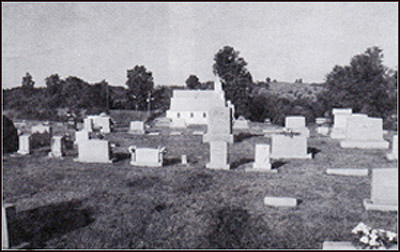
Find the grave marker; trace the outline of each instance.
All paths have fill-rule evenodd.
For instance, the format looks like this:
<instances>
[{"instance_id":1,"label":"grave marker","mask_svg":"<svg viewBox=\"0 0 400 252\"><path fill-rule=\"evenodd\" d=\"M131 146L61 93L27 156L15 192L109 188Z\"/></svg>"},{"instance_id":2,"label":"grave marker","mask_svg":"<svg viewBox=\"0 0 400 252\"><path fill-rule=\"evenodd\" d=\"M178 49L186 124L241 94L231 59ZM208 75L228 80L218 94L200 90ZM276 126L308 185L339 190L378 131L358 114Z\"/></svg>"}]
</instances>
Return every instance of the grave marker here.
<instances>
[{"instance_id":1,"label":"grave marker","mask_svg":"<svg viewBox=\"0 0 400 252\"><path fill-rule=\"evenodd\" d=\"M299 133L308 137L310 133L308 128L306 126L305 116L287 116L285 119L285 131L289 131Z\"/></svg>"},{"instance_id":2,"label":"grave marker","mask_svg":"<svg viewBox=\"0 0 400 252\"><path fill-rule=\"evenodd\" d=\"M60 158L65 155L64 146L64 136L53 136L51 139L51 152L48 153L49 157L53 157Z\"/></svg>"},{"instance_id":3,"label":"grave marker","mask_svg":"<svg viewBox=\"0 0 400 252\"><path fill-rule=\"evenodd\" d=\"M90 118L84 118L83 126L83 130L88 132L92 132L93 130L93 120Z\"/></svg>"},{"instance_id":4,"label":"grave marker","mask_svg":"<svg viewBox=\"0 0 400 252\"><path fill-rule=\"evenodd\" d=\"M285 197L272 197L268 196L264 198L264 204L268 206L281 207L296 207L297 205L297 199L293 198Z\"/></svg>"},{"instance_id":5,"label":"grave marker","mask_svg":"<svg viewBox=\"0 0 400 252\"><path fill-rule=\"evenodd\" d=\"M78 158L73 161L75 161L89 163L112 163L111 156L111 148L110 144L107 140L93 139L89 139L91 140L83 141L79 142L78 147Z\"/></svg>"},{"instance_id":6,"label":"grave marker","mask_svg":"<svg viewBox=\"0 0 400 252\"><path fill-rule=\"evenodd\" d=\"M187 155L181 155L181 164L183 165L187 165Z\"/></svg>"},{"instance_id":7,"label":"grave marker","mask_svg":"<svg viewBox=\"0 0 400 252\"><path fill-rule=\"evenodd\" d=\"M8 229L6 213L6 210L4 206L2 206L2 249L8 249L9 247L9 242Z\"/></svg>"},{"instance_id":8,"label":"grave marker","mask_svg":"<svg viewBox=\"0 0 400 252\"><path fill-rule=\"evenodd\" d=\"M81 142L89 140L90 138L89 132L86 130L83 130L75 132L75 141L74 143L78 145Z\"/></svg>"},{"instance_id":9,"label":"grave marker","mask_svg":"<svg viewBox=\"0 0 400 252\"><path fill-rule=\"evenodd\" d=\"M128 149L131 154L131 160L130 164L134 166L158 167L161 167L163 163L163 155L165 151L165 147L151 148L138 148L135 146L130 146Z\"/></svg>"},{"instance_id":10,"label":"grave marker","mask_svg":"<svg viewBox=\"0 0 400 252\"><path fill-rule=\"evenodd\" d=\"M327 174L334 175L353 176L368 176L368 169L361 169L343 168L328 168L326 171Z\"/></svg>"},{"instance_id":11,"label":"grave marker","mask_svg":"<svg viewBox=\"0 0 400 252\"><path fill-rule=\"evenodd\" d=\"M371 195L371 199L365 199L363 203L366 210L392 211L397 211L398 199L398 168L383 168L381 169L372 169Z\"/></svg>"},{"instance_id":12,"label":"grave marker","mask_svg":"<svg viewBox=\"0 0 400 252\"><path fill-rule=\"evenodd\" d=\"M141 135L145 134L144 123L143 121L131 121L128 133L132 134Z\"/></svg>"},{"instance_id":13,"label":"grave marker","mask_svg":"<svg viewBox=\"0 0 400 252\"><path fill-rule=\"evenodd\" d=\"M371 118L364 114L354 114L347 118L345 138L340 141L340 146L343 148L350 148L373 149L386 149L389 147L389 143L383 139L383 120L380 118Z\"/></svg>"},{"instance_id":14,"label":"grave marker","mask_svg":"<svg viewBox=\"0 0 400 252\"><path fill-rule=\"evenodd\" d=\"M272 172L277 172L277 170L275 169L271 169L270 158L270 146L267 144L256 144L255 149L255 161L252 165L252 168L244 169L247 171L253 171Z\"/></svg>"},{"instance_id":15,"label":"grave marker","mask_svg":"<svg viewBox=\"0 0 400 252\"><path fill-rule=\"evenodd\" d=\"M332 112L334 116L334 123L330 136L333 139L340 139L345 138L346 124L347 118L352 115L352 109L350 108L338 109L340 108L333 108Z\"/></svg>"},{"instance_id":16,"label":"grave marker","mask_svg":"<svg viewBox=\"0 0 400 252\"><path fill-rule=\"evenodd\" d=\"M394 135L393 137L392 144L392 149L391 153L387 153L386 158L387 156L387 159L391 161L393 160L397 160L398 158L398 135Z\"/></svg>"},{"instance_id":17,"label":"grave marker","mask_svg":"<svg viewBox=\"0 0 400 252\"><path fill-rule=\"evenodd\" d=\"M238 116L240 117L238 119L233 121L233 129L237 129L241 130L239 129L247 130L249 129L249 125L247 120L242 116Z\"/></svg>"},{"instance_id":18,"label":"grave marker","mask_svg":"<svg viewBox=\"0 0 400 252\"><path fill-rule=\"evenodd\" d=\"M30 134L28 135L20 135L19 138L19 148L17 152L19 154L23 155L27 155L31 153L31 136Z\"/></svg>"},{"instance_id":19,"label":"grave marker","mask_svg":"<svg viewBox=\"0 0 400 252\"><path fill-rule=\"evenodd\" d=\"M270 157L274 159L311 159L312 157L311 153L307 154L307 137L303 135L295 135L277 134L272 136L272 151Z\"/></svg>"}]
</instances>

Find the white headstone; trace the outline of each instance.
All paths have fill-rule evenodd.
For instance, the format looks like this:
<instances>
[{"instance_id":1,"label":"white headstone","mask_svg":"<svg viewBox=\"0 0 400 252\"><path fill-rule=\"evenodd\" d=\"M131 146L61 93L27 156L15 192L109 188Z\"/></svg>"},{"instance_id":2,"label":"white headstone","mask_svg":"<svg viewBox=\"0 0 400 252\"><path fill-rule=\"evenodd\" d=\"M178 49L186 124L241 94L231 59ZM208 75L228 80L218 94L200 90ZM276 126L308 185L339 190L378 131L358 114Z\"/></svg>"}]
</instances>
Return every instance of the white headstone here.
<instances>
[{"instance_id":1,"label":"white headstone","mask_svg":"<svg viewBox=\"0 0 400 252\"><path fill-rule=\"evenodd\" d=\"M80 162L95 163L111 163L111 150L109 142L107 140L93 139L89 139L91 140L83 141L79 142L78 147L78 158L74 160Z\"/></svg>"},{"instance_id":2,"label":"white headstone","mask_svg":"<svg viewBox=\"0 0 400 252\"><path fill-rule=\"evenodd\" d=\"M392 161L393 160L397 160L398 158L398 135L394 135L393 137L392 144L392 148L391 153L389 153L386 155L387 159Z\"/></svg>"},{"instance_id":3,"label":"white headstone","mask_svg":"<svg viewBox=\"0 0 400 252\"><path fill-rule=\"evenodd\" d=\"M204 135L204 132L202 131L193 131L193 133L191 134L196 135L200 135L200 136Z\"/></svg>"},{"instance_id":4,"label":"white headstone","mask_svg":"<svg viewBox=\"0 0 400 252\"><path fill-rule=\"evenodd\" d=\"M304 116L287 116L285 119L285 129L290 131L299 133L306 136L307 137L309 137L309 130L306 126L306 121Z\"/></svg>"},{"instance_id":5,"label":"white headstone","mask_svg":"<svg viewBox=\"0 0 400 252\"><path fill-rule=\"evenodd\" d=\"M272 168L270 162L270 145L266 144L256 144L255 149L255 161L252 165L252 168L246 169L244 170L249 171L258 171L273 172L277 172L276 168L275 170L270 169Z\"/></svg>"},{"instance_id":6,"label":"white headstone","mask_svg":"<svg viewBox=\"0 0 400 252\"><path fill-rule=\"evenodd\" d=\"M335 175L352 176L368 176L368 169L366 168L359 168L355 169L349 168L328 168L326 171L327 174Z\"/></svg>"},{"instance_id":7,"label":"white headstone","mask_svg":"<svg viewBox=\"0 0 400 252\"><path fill-rule=\"evenodd\" d=\"M186 121L184 119L174 118L173 118L170 124L170 128L186 128L187 126Z\"/></svg>"},{"instance_id":8,"label":"white headstone","mask_svg":"<svg viewBox=\"0 0 400 252\"><path fill-rule=\"evenodd\" d=\"M393 211L397 211L398 199L398 168L383 168L381 169L372 169L371 195L371 199L364 200L364 207L368 210Z\"/></svg>"},{"instance_id":9,"label":"white headstone","mask_svg":"<svg viewBox=\"0 0 400 252\"><path fill-rule=\"evenodd\" d=\"M23 155L27 155L31 153L31 135L20 135L19 138L19 148L17 152L19 154Z\"/></svg>"},{"instance_id":10,"label":"white headstone","mask_svg":"<svg viewBox=\"0 0 400 252\"><path fill-rule=\"evenodd\" d=\"M88 132L92 132L93 130L93 120L90 118L84 118L83 123L83 129L81 129Z\"/></svg>"},{"instance_id":11,"label":"white headstone","mask_svg":"<svg viewBox=\"0 0 400 252\"><path fill-rule=\"evenodd\" d=\"M94 122L94 126L98 128L100 128L100 132L106 134L107 134L111 132L111 118L108 116L99 116L95 118Z\"/></svg>"},{"instance_id":12,"label":"white headstone","mask_svg":"<svg viewBox=\"0 0 400 252\"><path fill-rule=\"evenodd\" d=\"M278 159L311 159L313 155L307 153L307 137L303 135L293 135L277 134L272 136L272 147L271 158Z\"/></svg>"},{"instance_id":13,"label":"white headstone","mask_svg":"<svg viewBox=\"0 0 400 252\"><path fill-rule=\"evenodd\" d=\"M6 210L4 206L2 206L2 249L8 249L9 247L8 227L7 223Z\"/></svg>"},{"instance_id":14,"label":"white headstone","mask_svg":"<svg viewBox=\"0 0 400 252\"><path fill-rule=\"evenodd\" d=\"M132 134L136 134L140 135L145 134L144 123L143 121L131 121L128 133Z\"/></svg>"},{"instance_id":15,"label":"white headstone","mask_svg":"<svg viewBox=\"0 0 400 252\"><path fill-rule=\"evenodd\" d=\"M138 166L157 167L161 167L163 163L163 155L165 151L165 147L153 148L138 148L135 146L130 146L128 149L131 154L131 160L130 164L134 166Z\"/></svg>"},{"instance_id":16,"label":"white headstone","mask_svg":"<svg viewBox=\"0 0 400 252\"><path fill-rule=\"evenodd\" d=\"M187 165L187 155L181 155L181 162L183 165Z\"/></svg>"},{"instance_id":17,"label":"white headstone","mask_svg":"<svg viewBox=\"0 0 400 252\"><path fill-rule=\"evenodd\" d=\"M321 117L319 117L315 119L315 123L318 125L321 125L327 123L328 119L327 121L327 118Z\"/></svg>"},{"instance_id":18,"label":"white headstone","mask_svg":"<svg viewBox=\"0 0 400 252\"><path fill-rule=\"evenodd\" d=\"M89 132L86 130L83 130L75 132L75 144L77 144L77 146L80 142L89 140L90 138Z\"/></svg>"},{"instance_id":19,"label":"white headstone","mask_svg":"<svg viewBox=\"0 0 400 252\"><path fill-rule=\"evenodd\" d=\"M354 114L347 118L345 138L340 141L340 146L343 148L351 148L374 149L386 149L389 147L389 143L383 139L383 120L380 118L371 118L364 114Z\"/></svg>"},{"instance_id":20,"label":"white headstone","mask_svg":"<svg viewBox=\"0 0 400 252\"><path fill-rule=\"evenodd\" d=\"M249 129L249 125L247 120L243 117L241 115L238 119L233 121L233 129L242 129L246 130Z\"/></svg>"},{"instance_id":21,"label":"white headstone","mask_svg":"<svg viewBox=\"0 0 400 252\"><path fill-rule=\"evenodd\" d=\"M174 132L170 132L170 136L177 136L182 135L182 132L176 131L172 131Z\"/></svg>"},{"instance_id":22,"label":"white headstone","mask_svg":"<svg viewBox=\"0 0 400 252\"><path fill-rule=\"evenodd\" d=\"M297 199L293 198L285 197L270 197L268 196L264 198L264 204L268 206L281 207L296 207L297 205Z\"/></svg>"},{"instance_id":23,"label":"white headstone","mask_svg":"<svg viewBox=\"0 0 400 252\"><path fill-rule=\"evenodd\" d=\"M328 136L329 134L330 128L327 126L321 126L317 127L317 133L324 136Z\"/></svg>"},{"instance_id":24,"label":"white headstone","mask_svg":"<svg viewBox=\"0 0 400 252\"><path fill-rule=\"evenodd\" d=\"M151 136L156 136L160 135L160 132L150 132L146 135Z\"/></svg>"},{"instance_id":25,"label":"white headstone","mask_svg":"<svg viewBox=\"0 0 400 252\"><path fill-rule=\"evenodd\" d=\"M60 158L65 155L64 150L64 137L62 136L53 136L51 139L51 152L49 152L49 157L55 157Z\"/></svg>"},{"instance_id":26,"label":"white headstone","mask_svg":"<svg viewBox=\"0 0 400 252\"><path fill-rule=\"evenodd\" d=\"M345 138L346 124L347 118L352 115L352 109L350 108L341 109L337 108L333 108L332 112L334 116L334 124L331 133L330 137L333 139L340 139Z\"/></svg>"},{"instance_id":27,"label":"white headstone","mask_svg":"<svg viewBox=\"0 0 400 252\"><path fill-rule=\"evenodd\" d=\"M206 163L206 168L213 169L222 169L229 170L230 166L228 162L228 143L225 141L211 141L210 144L210 161L207 165Z\"/></svg>"}]
</instances>

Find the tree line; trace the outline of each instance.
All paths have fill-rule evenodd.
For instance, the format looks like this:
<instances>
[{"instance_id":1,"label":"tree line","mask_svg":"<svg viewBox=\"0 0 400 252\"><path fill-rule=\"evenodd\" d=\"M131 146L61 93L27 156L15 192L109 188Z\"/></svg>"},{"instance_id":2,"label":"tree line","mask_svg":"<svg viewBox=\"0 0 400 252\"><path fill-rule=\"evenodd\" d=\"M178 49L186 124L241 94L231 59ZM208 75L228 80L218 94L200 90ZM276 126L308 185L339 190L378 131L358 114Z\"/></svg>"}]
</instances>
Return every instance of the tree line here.
<instances>
[{"instance_id":1,"label":"tree line","mask_svg":"<svg viewBox=\"0 0 400 252\"><path fill-rule=\"evenodd\" d=\"M334 66L333 70L326 75L326 80L323 86L323 90L317 94L315 100L299 95L293 100L271 92L260 92L260 90L268 90L270 86L275 84L276 80L272 81L268 76L265 81L255 82L247 68L247 62L240 56L240 52L229 46L225 46L218 51L214 57L213 72L220 80L227 99L235 105L235 117L241 116L256 121L263 121L268 117L273 123L282 124L286 115L304 115L309 122L320 116L327 116L332 108L350 107L355 112L365 113L370 116L381 117L387 122L393 121L393 115L397 115L397 72L386 67L382 64L383 56L382 50L377 47L368 48L365 52L355 56L351 59L350 64L345 66ZM189 75L183 87L162 86L154 87L154 82L151 71L147 70L145 66L137 65L127 71L125 87L118 87L110 86L106 79L92 85L76 76L72 76L62 79L57 73L45 78L46 88L34 88L35 83L32 76L28 73L23 77L21 86L10 90L3 90L4 98L4 109L14 109L38 119L45 118L55 119L55 108L65 108L71 111L78 112L83 109L93 113L113 109L153 110L164 111L169 108L169 102L173 89L177 88L205 90L215 88L212 81L201 82L197 76L193 74ZM295 83L302 83L302 79L298 79Z\"/></svg>"}]
</instances>

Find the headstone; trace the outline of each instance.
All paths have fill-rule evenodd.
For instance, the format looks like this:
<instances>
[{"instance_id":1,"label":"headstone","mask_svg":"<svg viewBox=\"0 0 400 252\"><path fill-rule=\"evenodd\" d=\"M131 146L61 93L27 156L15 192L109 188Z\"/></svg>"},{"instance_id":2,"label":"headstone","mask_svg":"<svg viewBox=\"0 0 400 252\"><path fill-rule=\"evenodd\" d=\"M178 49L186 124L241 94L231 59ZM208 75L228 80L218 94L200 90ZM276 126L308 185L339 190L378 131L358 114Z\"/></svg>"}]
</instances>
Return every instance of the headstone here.
<instances>
[{"instance_id":1,"label":"headstone","mask_svg":"<svg viewBox=\"0 0 400 252\"><path fill-rule=\"evenodd\" d=\"M187 165L187 155L181 155L181 164L183 165Z\"/></svg>"},{"instance_id":2,"label":"headstone","mask_svg":"<svg viewBox=\"0 0 400 252\"><path fill-rule=\"evenodd\" d=\"M386 149L389 147L389 143L383 139L383 120L380 118L371 118L364 114L354 114L347 118L345 138L340 141L340 146L343 148L350 148L373 149Z\"/></svg>"},{"instance_id":3,"label":"headstone","mask_svg":"<svg viewBox=\"0 0 400 252\"><path fill-rule=\"evenodd\" d=\"M131 154L131 160L130 164L134 166L138 166L157 167L161 167L163 163L163 155L165 151L165 147L151 148L138 148L135 146L130 146L128 149Z\"/></svg>"},{"instance_id":4,"label":"headstone","mask_svg":"<svg viewBox=\"0 0 400 252\"><path fill-rule=\"evenodd\" d=\"M364 199L364 207L368 210L391 211L397 211L398 199L398 168L384 168L380 169L372 169L371 195L371 199Z\"/></svg>"},{"instance_id":5,"label":"headstone","mask_svg":"<svg viewBox=\"0 0 400 252\"><path fill-rule=\"evenodd\" d=\"M88 132L92 132L93 130L93 120L90 118L84 118L83 126L83 130Z\"/></svg>"},{"instance_id":6,"label":"headstone","mask_svg":"<svg viewBox=\"0 0 400 252\"><path fill-rule=\"evenodd\" d=\"M99 128L100 128L100 132L104 134L108 134L111 133L111 118L108 116L97 116L99 117L95 117L94 122L94 127Z\"/></svg>"},{"instance_id":7,"label":"headstone","mask_svg":"<svg viewBox=\"0 0 400 252\"><path fill-rule=\"evenodd\" d=\"M62 136L53 136L51 139L51 152L49 152L49 157L53 157L60 158L65 155L64 150L64 137Z\"/></svg>"},{"instance_id":8,"label":"headstone","mask_svg":"<svg viewBox=\"0 0 400 252\"><path fill-rule=\"evenodd\" d=\"M264 123L269 125L270 123L271 125L271 121L270 118L266 118L264 121Z\"/></svg>"},{"instance_id":9,"label":"headstone","mask_svg":"<svg viewBox=\"0 0 400 252\"><path fill-rule=\"evenodd\" d=\"M38 133L42 134L46 132L50 134L51 136L52 132L52 129L50 125L46 125L38 124L40 125L35 125L31 127L31 134Z\"/></svg>"},{"instance_id":10,"label":"headstone","mask_svg":"<svg viewBox=\"0 0 400 252\"><path fill-rule=\"evenodd\" d=\"M301 135L305 135L308 138L310 133L309 130L306 126L306 121L304 116L287 116L285 119L285 130L293 132L300 133Z\"/></svg>"},{"instance_id":11,"label":"headstone","mask_svg":"<svg viewBox=\"0 0 400 252\"><path fill-rule=\"evenodd\" d=\"M173 120L172 118L172 120L169 126L171 127L169 128L186 128L187 126L186 121L183 119L174 118Z\"/></svg>"},{"instance_id":12,"label":"headstone","mask_svg":"<svg viewBox=\"0 0 400 252\"><path fill-rule=\"evenodd\" d=\"M295 135L277 134L272 136L272 151L270 157L274 159L311 159L312 157L311 153L307 154L307 137L303 135Z\"/></svg>"},{"instance_id":13,"label":"headstone","mask_svg":"<svg viewBox=\"0 0 400 252\"><path fill-rule=\"evenodd\" d=\"M329 134L330 128L328 126L322 125L324 126L318 126L317 129L317 133L324 136L328 136Z\"/></svg>"},{"instance_id":14,"label":"headstone","mask_svg":"<svg viewBox=\"0 0 400 252\"><path fill-rule=\"evenodd\" d=\"M330 251L337 250L367 250L360 247L356 247L351 241L324 241L322 246L322 250L332 250ZM392 245L388 249L397 251L398 249L397 243Z\"/></svg>"},{"instance_id":15,"label":"headstone","mask_svg":"<svg viewBox=\"0 0 400 252\"><path fill-rule=\"evenodd\" d=\"M81 142L86 141L90 139L89 131L85 130L83 130L75 132L75 144L77 144L77 145Z\"/></svg>"},{"instance_id":16,"label":"headstone","mask_svg":"<svg viewBox=\"0 0 400 252\"><path fill-rule=\"evenodd\" d=\"M160 135L160 132L150 132L146 135L151 136L156 136Z\"/></svg>"},{"instance_id":17,"label":"headstone","mask_svg":"<svg viewBox=\"0 0 400 252\"><path fill-rule=\"evenodd\" d=\"M6 210L4 206L2 206L2 249L8 249L9 247L9 241L7 219L6 214Z\"/></svg>"},{"instance_id":18,"label":"headstone","mask_svg":"<svg viewBox=\"0 0 400 252\"><path fill-rule=\"evenodd\" d=\"M392 149L391 153L387 153L386 158L387 156L387 159L391 161L394 160L398 160L398 135L394 135L393 137L392 144Z\"/></svg>"},{"instance_id":19,"label":"headstone","mask_svg":"<svg viewBox=\"0 0 400 252\"><path fill-rule=\"evenodd\" d=\"M342 168L328 168L326 171L327 174L334 175L353 176L368 176L368 170L367 168L363 169Z\"/></svg>"},{"instance_id":20,"label":"headstone","mask_svg":"<svg viewBox=\"0 0 400 252\"><path fill-rule=\"evenodd\" d=\"M297 199L293 198L285 197L268 197L268 196L264 198L264 204L268 206L281 207L296 207L297 205Z\"/></svg>"},{"instance_id":21,"label":"headstone","mask_svg":"<svg viewBox=\"0 0 400 252\"><path fill-rule=\"evenodd\" d=\"M31 153L31 135L20 135L19 138L19 148L17 152L19 154L23 155L27 155Z\"/></svg>"},{"instance_id":22,"label":"headstone","mask_svg":"<svg viewBox=\"0 0 400 252\"><path fill-rule=\"evenodd\" d=\"M145 134L144 123L143 121L131 121L128 133L133 134L135 134L140 135Z\"/></svg>"},{"instance_id":23,"label":"headstone","mask_svg":"<svg viewBox=\"0 0 400 252\"><path fill-rule=\"evenodd\" d=\"M79 142L78 147L78 158L74 161L89 163L112 163L111 158L111 149L110 144L107 140L93 139L89 139L91 140L83 141Z\"/></svg>"},{"instance_id":24,"label":"headstone","mask_svg":"<svg viewBox=\"0 0 400 252\"><path fill-rule=\"evenodd\" d=\"M207 142L210 143L210 162L206 164L206 168L215 169L229 169L228 156L228 143L233 143L233 138L231 125L232 121L231 114L231 108L227 107L215 107L209 110L207 133L203 137L203 142Z\"/></svg>"},{"instance_id":25,"label":"headstone","mask_svg":"<svg viewBox=\"0 0 400 252\"><path fill-rule=\"evenodd\" d=\"M177 136L182 135L182 132L174 131L169 133L171 134L169 135L173 136Z\"/></svg>"},{"instance_id":26,"label":"headstone","mask_svg":"<svg viewBox=\"0 0 400 252\"><path fill-rule=\"evenodd\" d=\"M341 109L337 108L333 108L332 112L334 116L334 123L330 136L333 139L341 139L345 138L346 124L347 118L352 115L352 109L350 108Z\"/></svg>"},{"instance_id":27,"label":"headstone","mask_svg":"<svg viewBox=\"0 0 400 252\"><path fill-rule=\"evenodd\" d=\"M245 130L249 129L249 125L247 120L242 116L238 116L240 117L238 119L233 121L233 129L241 129Z\"/></svg>"},{"instance_id":28,"label":"headstone","mask_svg":"<svg viewBox=\"0 0 400 252\"><path fill-rule=\"evenodd\" d=\"M252 168L244 169L247 171L253 171L272 172L277 172L277 170L275 169L270 169L272 168L270 162L270 145L266 144L256 144L255 149L255 161L252 165Z\"/></svg>"}]
</instances>

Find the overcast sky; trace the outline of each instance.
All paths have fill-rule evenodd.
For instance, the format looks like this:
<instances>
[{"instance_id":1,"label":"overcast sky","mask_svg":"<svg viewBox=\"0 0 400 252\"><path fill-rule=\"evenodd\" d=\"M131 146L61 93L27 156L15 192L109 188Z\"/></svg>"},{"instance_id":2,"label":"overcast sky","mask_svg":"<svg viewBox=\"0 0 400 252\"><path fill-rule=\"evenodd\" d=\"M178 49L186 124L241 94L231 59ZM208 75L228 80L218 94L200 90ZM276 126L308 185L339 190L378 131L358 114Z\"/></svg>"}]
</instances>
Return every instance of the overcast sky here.
<instances>
[{"instance_id":1,"label":"overcast sky","mask_svg":"<svg viewBox=\"0 0 400 252\"><path fill-rule=\"evenodd\" d=\"M22 76L29 71L36 82L35 86L44 86L44 79L52 74L57 73L62 77L77 76L91 83L106 80L113 85L124 85L126 80L126 70L138 65L144 65L152 72L156 85L183 85L189 74L196 74L201 81L214 80L212 69L214 55L225 45L233 46L248 63L248 68L255 80L263 80L267 77L283 81L293 81L301 77L306 82L322 82L335 65L349 64L351 57L365 51L368 47L377 46L383 49L385 66L397 69L398 55L398 2L309 3L301 2L296 3L246 2L239 3L215 2L204 3L198 2L177 3L133 2L123 3L102 2L97 3L87 2L74 3L70 2L14 3L2 2L2 81L3 89L21 85Z\"/></svg>"}]
</instances>

